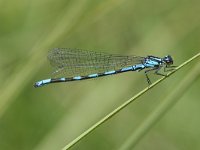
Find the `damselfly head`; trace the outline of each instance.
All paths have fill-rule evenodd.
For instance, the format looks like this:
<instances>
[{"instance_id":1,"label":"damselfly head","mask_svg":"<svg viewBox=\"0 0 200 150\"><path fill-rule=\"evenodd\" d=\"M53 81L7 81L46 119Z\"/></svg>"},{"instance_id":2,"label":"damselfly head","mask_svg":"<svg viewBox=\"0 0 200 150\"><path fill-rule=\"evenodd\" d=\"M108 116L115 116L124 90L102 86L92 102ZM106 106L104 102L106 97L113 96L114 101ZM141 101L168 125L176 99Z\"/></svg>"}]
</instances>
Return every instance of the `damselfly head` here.
<instances>
[{"instance_id":1,"label":"damselfly head","mask_svg":"<svg viewBox=\"0 0 200 150\"><path fill-rule=\"evenodd\" d=\"M163 60L167 65L172 65L173 63L173 58L169 55L168 55L164 57Z\"/></svg>"}]
</instances>

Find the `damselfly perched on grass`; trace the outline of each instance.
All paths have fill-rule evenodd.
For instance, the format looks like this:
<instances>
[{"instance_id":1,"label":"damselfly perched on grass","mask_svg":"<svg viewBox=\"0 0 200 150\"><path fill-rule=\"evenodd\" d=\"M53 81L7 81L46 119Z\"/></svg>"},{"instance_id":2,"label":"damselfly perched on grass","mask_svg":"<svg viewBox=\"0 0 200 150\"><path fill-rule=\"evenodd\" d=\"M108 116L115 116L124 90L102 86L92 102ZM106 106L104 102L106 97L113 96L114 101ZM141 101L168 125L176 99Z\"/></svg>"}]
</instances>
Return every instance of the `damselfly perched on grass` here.
<instances>
[{"instance_id":1,"label":"damselfly perched on grass","mask_svg":"<svg viewBox=\"0 0 200 150\"><path fill-rule=\"evenodd\" d=\"M123 56L104 53L85 50L65 48L55 48L49 51L48 58L51 64L55 69L54 75L59 77L51 78L39 81L34 84L34 87L40 87L52 83L66 82L83 80L88 79L106 76L121 73L131 71L140 71L145 69L144 73L146 74L147 81L150 86L151 82L147 74L153 70L156 75L166 76L165 74L159 73L159 69L164 68L164 72L170 71L176 66L172 66L173 62L172 56L168 55L162 58L150 55L146 57L134 56ZM170 67L172 69L166 69Z\"/></svg>"}]
</instances>

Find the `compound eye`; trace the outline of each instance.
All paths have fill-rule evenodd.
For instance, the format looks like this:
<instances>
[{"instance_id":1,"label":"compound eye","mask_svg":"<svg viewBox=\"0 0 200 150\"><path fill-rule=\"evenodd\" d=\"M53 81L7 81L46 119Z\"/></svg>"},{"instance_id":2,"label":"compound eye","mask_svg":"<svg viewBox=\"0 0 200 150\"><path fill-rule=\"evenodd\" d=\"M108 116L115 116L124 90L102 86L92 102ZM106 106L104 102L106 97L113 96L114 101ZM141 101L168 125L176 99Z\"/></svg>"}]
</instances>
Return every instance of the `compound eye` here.
<instances>
[{"instance_id":1,"label":"compound eye","mask_svg":"<svg viewBox=\"0 0 200 150\"><path fill-rule=\"evenodd\" d=\"M169 65L173 64L173 60L171 56L169 55L168 55L164 57L165 62Z\"/></svg>"},{"instance_id":2,"label":"compound eye","mask_svg":"<svg viewBox=\"0 0 200 150\"><path fill-rule=\"evenodd\" d=\"M168 56L166 56L165 59L168 63L170 61L170 57Z\"/></svg>"}]
</instances>

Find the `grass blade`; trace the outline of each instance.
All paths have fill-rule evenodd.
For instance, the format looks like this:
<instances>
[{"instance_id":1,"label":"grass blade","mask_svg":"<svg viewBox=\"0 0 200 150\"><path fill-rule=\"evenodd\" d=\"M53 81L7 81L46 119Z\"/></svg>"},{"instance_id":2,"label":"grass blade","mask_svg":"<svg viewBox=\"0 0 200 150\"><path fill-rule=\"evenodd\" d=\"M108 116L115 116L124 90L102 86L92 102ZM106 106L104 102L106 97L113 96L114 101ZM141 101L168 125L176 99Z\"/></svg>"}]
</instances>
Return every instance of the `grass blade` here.
<instances>
[{"instance_id":1,"label":"grass blade","mask_svg":"<svg viewBox=\"0 0 200 150\"><path fill-rule=\"evenodd\" d=\"M166 77L162 77L162 78L158 80L150 86L146 88L134 96L118 107L110 113L96 123L84 132L81 134L71 142L64 147L63 146L63 150L65 150L71 148L76 144L82 139L88 135L98 127L102 124L104 123L115 115L120 111L130 104L138 98L144 94L159 83L170 76L183 67L195 59L200 56L200 53L197 54L183 63L174 70L166 75L168 76Z\"/></svg>"}]
</instances>

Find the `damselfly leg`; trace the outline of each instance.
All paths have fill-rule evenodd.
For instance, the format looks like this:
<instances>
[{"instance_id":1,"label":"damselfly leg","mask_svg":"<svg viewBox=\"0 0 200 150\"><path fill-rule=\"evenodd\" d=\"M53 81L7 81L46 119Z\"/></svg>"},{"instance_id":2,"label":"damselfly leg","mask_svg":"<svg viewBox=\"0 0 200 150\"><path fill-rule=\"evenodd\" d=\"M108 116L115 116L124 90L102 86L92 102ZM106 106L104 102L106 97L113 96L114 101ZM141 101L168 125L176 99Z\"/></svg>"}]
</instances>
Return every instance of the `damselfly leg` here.
<instances>
[{"instance_id":1,"label":"damselfly leg","mask_svg":"<svg viewBox=\"0 0 200 150\"><path fill-rule=\"evenodd\" d=\"M175 70L177 66L168 66L164 67L164 72L167 72Z\"/></svg>"},{"instance_id":2,"label":"damselfly leg","mask_svg":"<svg viewBox=\"0 0 200 150\"><path fill-rule=\"evenodd\" d=\"M150 69L149 70L145 70L145 75L147 79L148 84L151 85L152 84L149 77L148 78L148 73L152 71L153 71L157 70L155 71L160 70L160 68L156 68L158 67Z\"/></svg>"}]
</instances>

